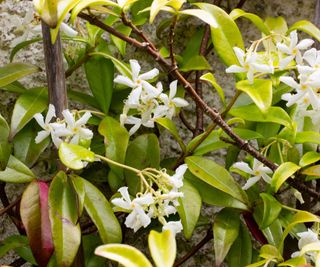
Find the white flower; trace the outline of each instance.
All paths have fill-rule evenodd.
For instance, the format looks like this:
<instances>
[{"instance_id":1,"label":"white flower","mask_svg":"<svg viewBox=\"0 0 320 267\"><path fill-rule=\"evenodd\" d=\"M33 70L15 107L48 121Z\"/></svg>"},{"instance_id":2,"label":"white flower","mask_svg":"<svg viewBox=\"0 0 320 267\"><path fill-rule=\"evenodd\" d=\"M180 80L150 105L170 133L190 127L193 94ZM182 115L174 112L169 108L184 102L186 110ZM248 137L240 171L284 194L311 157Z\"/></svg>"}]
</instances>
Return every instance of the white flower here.
<instances>
[{"instance_id":1,"label":"white flower","mask_svg":"<svg viewBox=\"0 0 320 267\"><path fill-rule=\"evenodd\" d=\"M271 169L265 166L261 162L254 158L252 170L247 163L243 162L238 162L234 164L233 163L233 167L238 169L253 176L254 177L249 178L246 183L242 188L246 190L252 186L256 183L262 178L265 182L270 183L271 181L271 177L267 174L269 174L273 173Z\"/></svg>"},{"instance_id":2,"label":"white flower","mask_svg":"<svg viewBox=\"0 0 320 267\"><path fill-rule=\"evenodd\" d=\"M35 114L34 117L38 124L40 125L43 130L39 132L38 133L35 139L35 143L37 143L37 144L41 142L50 135L55 146L58 148L62 142L62 140L58 137L64 136L65 132L65 124L63 123L51 123L49 122L53 119L52 118L56 117L55 111L55 107L51 104L49 104L48 111L46 116L45 119L41 113L39 113Z\"/></svg>"},{"instance_id":3,"label":"white flower","mask_svg":"<svg viewBox=\"0 0 320 267\"><path fill-rule=\"evenodd\" d=\"M163 93L159 96L160 98L163 102L165 107L167 108L166 113L166 117L170 119L172 119L172 118L175 113L176 106L177 107L184 107L188 105L188 102L182 98L178 97L175 97L175 96L177 92L177 80L171 82L169 88L170 86L169 96Z\"/></svg>"},{"instance_id":4,"label":"white flower","mask_svg":"<svg viewBox=\"0 0 320 267\"><path fill-rule=\"evenodd\" d=\"M300 49L301 50L305 50L309 48L314 42L312 39L305 39L301 40L298 44L298 39L297 32L293 30L290 34L290 41L289 45L287 45L283 43L277 43L277 48L283 53L289 56L286 57L281 59L279 63L279 69L283 69L294 59L296 60L297 64L302 64L302 57Z\"/></svg>"},{"instance_id":5,"label":"white flower","mask_svg":"<svg viewBox=\"0 0 320 267\"><path fill-rule=\"evenodd\" d=\"M146 82L146 80L150 80L154 78L159 74L159 70L155 68L148 72L143 74L139 75L141 68L137 60L129 60L132 73L132 79L129 78L125 76L119 75L114 79L114 82L117 83L125 85L134 89L135 88L144 86L149 82Z\"/></svg>"},{"instance_id":6,"label":"white flower","mask_svg":"<svg viewBox=\"0 0 320 267\"><path fill-rule=\"evenodd\" d=\"M92 139L93 135L92 131L84 127L85 125L88 121L91 116L91 112L85 112L85 113L81 118L76 121L73 114L67 109L61 112L64 117L67 124L67 128L69 132L71 139L68 143L74 144L78 144L81 139L89 140Z\"/></svg>"},{"instance_id":7,"label":"white flower","mask_svg":"<svg viewBox=\"0 0 320 267\"><path fill-rule=\"evenodd\" d=\"M183 178L184 174L186 171L188 167L187 164L181 164L176 170L175 174L171 176L168 176L168 179L171 184L172 185L174 189L178 189L182 187L183 185Z\"/></svg>"},{"instance_id":8,"label":"white flower","mask_svg":"<svg viewBox=\"0 0 320 267\"><path fill-rule=\"evenodd\" d=\"M122 197L113 199L111 202L115 205L126 210L131 211L129 215L128 215L126 219L125 224L128 228L132 228L135 232L142 227L146 227L151 223L150 215L148 216L145 212L144 208L155 202L150 192L146 194L135 198L135 199L131 200L128 191L128 187L122 187L118 190Z\"/></svg>"},{"instance_id":9,"label":"white flower","mask_svg":"<svg viewBox=\"0 0 320 267\"><path fill-rule=\"evenodd\" d=\"M170 230L175 236L178 232L179 233L183 230L183 226L182 225L181 220L177 221L170 221L165 224L162 229L163 231L168 230Z\"/></svg>"},{"instance_id":10,"label":"white flower","mask_svg":"<svg viewBox=\"0 0 320 267\"><path fill-rule=\"evenodd\" d=\"M315 69L320 69L320 51L315 49L316 48L311 48L304 53L303 58L310 66L311 67Z\"/></svg>"},{"instance_id":11,"label":"white flower","mask_svg":"<svg viewBox=\"0 0 320 267\"><path fill-rule=\"evenodd\" d=\"M139 118L132 116L127 116L123 114L120 115L120 119L121 123L126 124L133 125L129 131L129 135L133 135L141 126L142 125L149 128L153 128L154 126L154 121L151 117L151 114L147 112L146 112L141 115L143 117Z\"/></svg>"},{"instance_id":12,"label":"white flower","mask_svg":"<svg viewBox=\"0 0 320 267\"><path fill-rule=\"evenodd\" d=\"M257 53L253 52L254 53L250 52L246 54L241 48L235 47L233 49L240 64L240 66L236 65L232 65L226 69L227 74L228 73L247 73L247 78L251 84L252 82L253 84L254 77L254 73L258 72L265 73L273 73L274 71L273 65L270 65L259 63L259 59Z\"/></svg>"}]
</instances>

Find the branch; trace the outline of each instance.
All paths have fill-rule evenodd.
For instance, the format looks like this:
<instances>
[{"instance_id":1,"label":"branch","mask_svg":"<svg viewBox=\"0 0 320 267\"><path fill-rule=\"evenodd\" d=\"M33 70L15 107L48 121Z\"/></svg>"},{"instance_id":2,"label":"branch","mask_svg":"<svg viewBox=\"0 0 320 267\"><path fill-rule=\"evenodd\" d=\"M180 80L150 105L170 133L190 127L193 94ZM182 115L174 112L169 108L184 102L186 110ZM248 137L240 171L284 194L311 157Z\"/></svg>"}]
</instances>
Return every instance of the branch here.
<instances>
[{"instance_id":1,"label":"branch","mask_svg":"<svg viewBox=\"0 0 320 267\"><path fill-rule=\"evenodd\" d=\"M169 45L170 56L172 68L177 68L177 66L174 53L174 41L175 29L177 21L177 15L175 15L174 17L173 15L172 21L170 26L169 37L168 43Z\"/></svg>"}]
</instances>

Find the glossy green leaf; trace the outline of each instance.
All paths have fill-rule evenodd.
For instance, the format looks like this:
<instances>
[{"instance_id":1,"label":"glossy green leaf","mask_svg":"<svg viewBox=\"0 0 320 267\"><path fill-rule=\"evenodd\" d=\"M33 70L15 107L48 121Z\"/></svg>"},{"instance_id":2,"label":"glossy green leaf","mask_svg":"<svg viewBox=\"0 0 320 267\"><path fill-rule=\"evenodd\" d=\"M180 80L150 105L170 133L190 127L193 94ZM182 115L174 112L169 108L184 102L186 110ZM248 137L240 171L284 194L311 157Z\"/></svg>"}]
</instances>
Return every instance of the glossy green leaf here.
<instances>
[{"instance_id":1,"label":"glossy green leaf","mask_svg":"<svg viewBox=\"0 0 320 267\"><path fill-rule=\"evenodd\" d=\"M40 71L40 68L36 66L30 64L20 63L10 63L0 68L0 87L2 87L22 78L30 74Z\"/></svg>"},{"instance_id":2,"label":"glossy green leaf","mask_svg":"<svg viewBox=\"0 0 320 267\"><path fill-rule=\"evenodd\" d=\"M0 181L6 182L9 183L25 183L30 182L35 179L35 176L31 170L20 161L16 158L14 156L10 155L7 166L6 167L4 171L0 171Z\"/></svg>"},{"instance_id":3,"label":"glossy green leaf","mask_svg":"<svg viewBox=\"0 0 320 267\"><path fill-rule=\"evenodd\" d=\"M37 144L34 142L38 132L38 129L35 122L30 122L27 126L22 129L15 137L13 141L14 153L15 157L21 161L29 167L32 167L42 153L50 143L50 139L48 138Z\"/></svg>"},{"instance_id":4,"label":"glossy green leaf","mask_svg":"<svg viewBox=\"0 0 320 267\"><path fill-rule=\"evenodd\" d=\"M279 246L279 250L282 251L284 241L287 236L293 229L297 224L305 223L310 222L315 222L320 223L320 218L317 216L309 212L305 211L298 211L293 217L290 223L286 228L282 236L282 238Z\"/></svg>"},{"instance_id":5,"label":"glossy green leaf","mask_svg":"<svg viewBox=\"0 0 320 267\"><path fill-rule=\"evenodd\" d=\"M275 246L268 244L265 245L261 247L259 256L268 260L274 260L272 259L279 261L283 261L283 260L282 256L280 252Z\"/></svg>"},{"instance_id":6,"label":"glossy green leaf","mask_svg":"<svg viewBox=\"0 0 320 267\"><path fill-rule=\"evenodd\" d=\"M270 80L259 79L255 79L253 83L251 84L248 80L240 81L236 83L236 88L239 90L244 92L249 95L249 96L261 111L262 113L266 113L271 105L272 101L272 81Z\"/></svg>"},{"instance_id":7,"label":"glossy green leaf","mask_svg":"<svg viewBox=\"0 0 320 267\"><path fill-rule=\"evenodd\" d=\"M243 139L249 140L258 139L262 139L265 137L259 133L258 132L243 128L233 128L233 131L239 136Z\"/></svg>"},{"instance_id":8,"label":"glossy green leaf","mask_svg":"<svg viewBox=\"0 0 320 267\"><path fill-rule=\"evenodd\" d=\"M185 72L198 70L210 70L211 68L211 66L208 62L204 56L198 55L196 55L183 62L180 67L179 66L180 71Z\"/></svg>"},{"instance_id":9,"label":"glossy green leaf","mask_svg":"<svg viewBox=\"0 0 320 267\"><path fill-rule=\"evenodd\" d=\"M85 267L105 267L106 265L106 259L105 259L94 254L95 249L102 244L99 236L97 236L94 232L93 234L87 235L83 235L82 238L82 243L84 254L84 263Z\"/></svg>"},{"instance_id":10,"label":"glossy green leaf","mask_svg":"<svg viewBox=\"0 0 320 267\"><path fill-rule=\"evenodd\" d=\"M225 208L216 215L214 222L213 230L214 234L214 244L215 258L216 266L220 266L223 261L228 253L232 245L238 236L239 232L240 220L240 214L236 212L232 209Z\"/></svg>"},{"instance_id":11,"label":"glossy green leaf","mask_svg":"<svg viewBox=\"0 0 320 267\"><path fill-rule=\"evenodd\" d=\"M98 129L99 133L104 137L105 149L106 157L119 163L124 163L125 161L126 153L129 141L129 133L125 128L121 126L119 122L111 117L107 116L101 122ZM120 179L124 179L123 172L123 168L118 167L110 164L111 169Z\"/></svg>"},{"instance_id":12,"label":"glossy green leaf","mask_svg":"<svg viewBox=\"0 0 320 267\"><path fill-rule=\"evenodd\" d=\"M47 100L47 88L34 88L36 89L31 89L26 92L19 97L16 101L11 119L11 130L10 137L11 139L31 120L36 113L40 113L44 111L48 105Z\"/></svg>"},{"instance_id":13,"label":"glossy green leaf","mask_svg":"<svg viewBox=\"0 0 320 267\"><path fill-rule=\"evenodd\" d=\"M248 201L246 193L240 187L237 182L235 182L233 178L226 169L221 166L213 161L209 159L197 156L190 156L185 159L189 169L193 174L205 182L218 189L228 194L246 204Z\"/></svg>"},{"instance_id":14,"label":"glossy green leaf","mask_svg":"<svg viewBox=\"0 0 320 267\"><path fill-rule=\"evenodd\" d=\"M260 193L260 197L262 198L263 202L263 216L260 224L260 228L263 229L271 225L278 217L281 211L282 207L282 206L272 195L265 193Z\"/></svg>"},{"instance_id":15,"label":"glossy green leaf","mask_svg":"<svg viewBox=\"0 0 320 267\"><path fill-rule=\"evenodd\" d=\"M36 38L32 38L34 39L24 41L18 44L14 47L12 48L9 59L10 61L11 62L12 62L15 55L22 49L30 45L31 44L41 41L42 41L42 38L40 37Z\"/></svg>"},{"instance_id":16,"label":"glossy green leaf","mask_svg":"<svg viewBox=\"0 0 320 267\"><path fill-rule=\"evenodd\" d=\"M271 34L270 33L269 29L266 26L261 18L255 14L246 12L240 9L235 9L229 14L232 19L235 20L241 17L247 18L248 19L263 33L267 35Z\"/></svg>"},{"instance_id":17,"label":"glossy green leaf","mask_svg":"<svg viewBox=\"0 0 320 267\"><path fill-rule=\"evenodd\" d=\"M158 169L160 164L160 150L158 138L153 134L145 134L139 136L132 141L129 145L127 150L125 164L141 170L148 167L152 167ZM131 194L134 195L140 190L140 178L137 177L136 173L130 172L132 171L125 170L125 178Z\"/></svg>"},{"instance_id":18,"label":"glossy green leaf","mask_svg":"<svg viewBox=\"0 0 320 267\"><path fill-rule=\"evenodd\" d=\"M308 267L307 263L306 258L302 256L303 257L295 257L283 262L278 264L277 266L292 267L298 267L296 266L304 267L302 266Z\"/></svg>"},{"instance_id":19,"label":"glossy green leaf","mask_svg":"<svg viewBox=\"0 0 320 267\"><path fill-rule=\"evenodd\" d=\"M210 186L205 182L199 179L188 171L187 171L184 177L197 189L200 194L202 201L207 204L215 206L225 207L229 207L238 209L243 210L249 210L249 208L242 202L234 198L228 194L221 191L212 186Z\"/></svg>"},{"instance_id":20,"label":"glossy green leaf","mask_svg":"<svg viewBox=\"0 0 320 267\"><path fill-rule=\"evenodd\" d=\"M240 224L240 226L239 233L237 238L232 245L226 258L229 267L244 267L250 264L252 260L252 246L251 237L249 232L246 227L242 224Z\"/></svg>"},{"instance_id":21,"label":"glossy green leaf","mask_svg":"<svg viewBox=\"0 0 320 267\"><path fill-rule=\"evenodd\" d=\"M262 231L264 235L267 239L268 243L272 245L277 246L280 244L282 235L283 233L283 227L279 219L276 219L272 224L264 229L262 229Z\"/></svg>"},{"instance_id":22,"label":"glossy green leaf","mask_svg":"<svg viewBox=\"0 0 320 267\"><path fill-rule=\"evenodd\" d=\"M200 195L198 191L195 187L191 186L193 185L184 179L184 184L180 191L185 195L181 198L179 198L179 204L180 204L177 208L177 210L183 226L183 230L184 234L187 239L190 239L197 223L200 214L202 203Z\"/></svg>"},{"instance_id":23,"label":"glossy green leaf","mask_svg":"<svg viewBox=\"0 0 320 267\"><path fill-rule=\"evenodd\" d=\"M179 5L173 7L179 9L184 1L180 0L171 1L165 0L153 0L150 9L150 21L149 19L150 24L152 24L155 18L160 11L170 4L170 2L175 2Z\"/></svg>"},{"instance_id":24,"label":"glossy green leaf","mask_svg":"<svg viewBox=\"0 0 320 267\"><path fill-rule=\"evenodd\" d=\"M69 99L73 100L74 101L82 104L89 105L94 108L99 109L99 104L94 97L88 94L76 91L75 91L68 89L68 95Z\"/></svg>"},{"instance_id":25,"label":"glossy green leaf","mask_svg":"<svg viewBox=\"0 0 320 267\"><path fill-rule=\"evenodd\" d=\"M241 33L235 22L232 19L226 12L217 6L205 3L197 3L196 5L201 9L209 13L216 21L217 27L211 26L211 33L213 45L218 55L227 66L233 65L234 64L239 65L238 60L233 50L233 47L238 47L244 50L244 45Z\"/></svg>"},{"instance_id":26,"label":"glossy green leaf","mask_svg":"<svg viewBox=\"0 0 320 267\"><path fill-rule=\"evenodd\" d=\"M278 16L280 17L267 17L265 21L265 25L269 28L269 30L279 34L285 35L288 29L287 23L284 17Z\"/></svg>"},{"instance_id":27,"label":"glossy green leaf","mask_svg":"<svg viewBox=\"0 0 320 267\"><path fill-rule=\"evenodd\" d=\"M112 61L103 57L91 57L85 64L85 71L87 80L91 91L96 100L99 104L101 110L106 114L108 113L112 97L113 89L114 69L114 65Z\"/></svg>"},{"instance_id":28,"label":"glossy green leaf","mask_svg":"<svg viewBox=\"0 0 320 267\"><path fill-rule=\"evenodd\" d=\"M69 175L69 178L71 178L72 184L74 189L77 194L77 198L78 214L81 218L83 211L84 207L84 203L86 194L85 185L83 181L83 179L76 179L79 178L75 175Z\"/></svg>"},{"instance_id":29,"label":"glossy green leaf","mask_svg":"<svg viewBox=\"0 0 320 267\"><path fill-rule=\"evenodd\" d=\"M309 167L301 171L301 174L310 176L314 176L319 177L320 175L320 165L315 165L310 167Z\"/></svg>"},{"instance_id":30,"label":"glossy green leaf","mask_svg":"<svg viewBox=\"0 0 320 267\"><path fill-rule=\"evenodd\" d=\"M298 170L301 168L301 167L291 162L284 162L286 163L282 163L276 170L273 175L271 182L271 187L273 188L274 192L277 192L283 183Z\"/></svg>"},{"instance_id":31,"label":"glossy green leaf","mask_svg":"<svg viewBox=\"0 0 320 267\"><path fill-rule=\"evenodd\" d=\"M285 126L289 128L292 128L292 124L290 116L286 113L286 111L279 107L271 107L269 108L267 113L265 114L259 110L259 109L256 105L252 104L250 105L232 108L229 112L230 115L239 117L244 119L248 121L265 122L272 122L280 124ZM254 114L254 116L251 115Z\"/></svg>"},{"instance_id":32,"label":"glossy green leaf","mask_svg":"<svg viewBox=\"0 0 320 267\"><path fill-rule=\"evenodd\" d=\"M20 206L20 211L21 219L26 231L31 249L35 258L40 266L45 266L47 265L52 254L54 249L53 244L48 209L49 211L48 200L48 185L44 182L39 181L35 181L30 183L23 193Z\"/></svg>"},{"instance_id":33,"label":"glossy green leaf","mask_svg":"<svg viewBox=\"0 0 320 267\"><path fill-rule=\"evenodd\" d=\"M2 170L6 167L11 151L12 146L9 142L9 135L10 129L8 124L4 118L0 115L0 169Z\"/></svg>"},{"instance_id":34,"label":"glossy green leaf","mask_svg":"<svg viewBox=\"0 0 320 267\"><path fill-rule=\"evenodd\" d=\"M214 75L210 72L205 74L200 77L201 80L209 82L217 91L218 94L223 104L225 105L225 97L224 92L220 85L217 82Z\"/></svg>"},{"instance_id":35,"label":"glossy green leaf","mask_svg":"<svg viewBox=\"0 0 320 267\"><path fill-rule=\"evenodd\" d=\"M175 235L169 230L167 230L161 233L152 230L149 235L148 238L148 243L151 256L157 267L169 267L173 266L175 260L176 254L176 244Z\"/></svg>"},{"instance_id":36,"label":"glossy green leaf","mask_svg":"<svg viewBox=\"0 0 320 267\"><path fill-rule=\"evenodd\" d=\"M64 172L60 171L54 178L51 183L49 191L49 215L53 240L55 251L55 255L58 266L70 266L74 260L81 242L81 231L78 222L77 197L74 189L71 184L70 180Z\"/></svg>"},{"instance_id":37,"label":"glossy green leaf","mask_svg":"<svg viewBox=\"0 0 320 267\"><path fill-rule=\"evenodd\" d=\"M25 92L26 92L27 89L20 83L17 81L14 82L1 87L0 89L5 91L21 94Z\"/></svg>"},{"instance_id":38,"label":"glossy green leaf","mask_svg":"<svg viewBox=\"0 0 320 267\"><path fill-rule=\"evenodd\" d=\"M72 144L64 143L62 143L59 148L59 157L62 163L69 168L73 169L78 170L82 169L84 167L84 163L83 161L89 162L93 162L95 159L95 154L91 151L81 146Z\"/></svg>"},{"instance_id":39,"label":"glossy green leaf","mask_svg":"<svg viewBox=\"0 0 320 267\"><path fill-rule=\"evenodd\" d=\"M154 121L157 123L168 130L173 136L176 140L180 146L180 148L183 150L181 151L185 151L186 148L185 147L183 140L182 140L175 124L173 121L167 118L158 118Z\"/></svg>"},{"instance_id":40,"label":"glossy green leaf","mask_svg":"<svg viewBox=\"0 0 320 267\"><path fill-rule=\"evenodd\" d=\"M305 131L301 132L297 132L296 137L295 143L307 143L320 144L320 133L312 131Z\"/></svg>"},{"instance_id":41,"label":"glossy green leaf","mask_svg":"<svg viewBox=\"0 0 320 267\"><path fill-rule=\"evenodd\" d=\"M318 27L311 22L306 20L303 20L296 22L288 29L288 33L292 32L290 31L298 30L302 31L308 34L314 38L318 41L320 41L320 31Z\"/></svg>"},{"instance_id":42,"label":"glossy green leaf","mask_svg":"<svg viewBox=\"0 0 320 267\"><path fill-rule=\"evenodd\" d=\"M265 266L265 265L267 261L266 259L259 261L252 264L245 266L248 267L260 267Z\"/></svg>"},{"instance_id":43,"label":"glossy green leaf","mask_svg":"<svg viewBox=\"0 0 320 267\"><path fill-rule=\"evenodd\" d=\"M301 167L305 167L306 166L314 163L320 160L320 153L314 152L315 151L311 151L306 153L302 156L302 157L299 162L299 164Z\"/></svg>"},{"instance_id":44,"label":"glossy green leaf","mask_svg":"<svg viewBox=\"0 0 320 267\"><path fill-rule=\"evenodd\" d=\"M118 262L125 267L152 267L152 266L148 259L137 249L131 246L123 244L110 244L106 245L103 245L96 248L95 253L96 255L107 258L108 259L113 260Z\"/></svg>"},{"instance_id":45,"label":"glossy green leaf","mask_svg":"<svg viewBox=\"0 0 320 267\"><path fill-rule=\"evenodd\" d=\"M97 228L100 236L103 243L117 243L121 242L122 234L121 227L114 213L110 204L100 190L94 186L94 185L82 178L74 176L73 179L80 180L84 187L85 194L84 201L84 207Z\"/></svg>"}]
</instances>

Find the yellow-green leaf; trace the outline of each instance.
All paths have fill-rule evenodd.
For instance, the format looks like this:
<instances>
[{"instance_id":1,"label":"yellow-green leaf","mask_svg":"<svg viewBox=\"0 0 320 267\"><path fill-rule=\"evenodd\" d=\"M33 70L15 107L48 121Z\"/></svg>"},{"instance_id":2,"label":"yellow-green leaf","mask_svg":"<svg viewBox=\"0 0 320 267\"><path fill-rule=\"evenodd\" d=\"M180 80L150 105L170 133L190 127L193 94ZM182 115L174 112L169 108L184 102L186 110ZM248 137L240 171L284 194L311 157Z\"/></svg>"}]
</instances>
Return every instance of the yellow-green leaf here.
<instances>
[{"instance_id":1,"label":"yellow-green leaf","mask_svg":"<svg viewBox=\"0 0 320 267\"><path fill-rule=\"evenodd\" d=\"M200 79L205 81L210 82L211 85L216 89L219 96L223 104L225 105L225 97L224 92L220 85L217 82L213 74L209 72L201 76Z\"/></svg>"},{"instance_id":2,"label":"yellow-green leaf","mask_svg":"<svg viewBox=\"0 0 320 267\"><path fill-rule=\"evenodd\" d=\"M288 29L288 33L292 32L290 31L298 30L302 31L308 34L314 38L318 41L320 41L320 29L311 22L306 20L302 20L295 23Z\"/></svg>"},{"instance_id":3,"label":"yellow-green leaf","mask_svg":"<svg viewBox=\"0 0 320 267\"><path fill-rule=\"evenodd\" d=\"M301 168L301 167L291 162L285 162L278 167L274 173L271 181L271 185L275 193L276 192L277 192L283 183L298 170Z\"/></svg>"}]
</instances>

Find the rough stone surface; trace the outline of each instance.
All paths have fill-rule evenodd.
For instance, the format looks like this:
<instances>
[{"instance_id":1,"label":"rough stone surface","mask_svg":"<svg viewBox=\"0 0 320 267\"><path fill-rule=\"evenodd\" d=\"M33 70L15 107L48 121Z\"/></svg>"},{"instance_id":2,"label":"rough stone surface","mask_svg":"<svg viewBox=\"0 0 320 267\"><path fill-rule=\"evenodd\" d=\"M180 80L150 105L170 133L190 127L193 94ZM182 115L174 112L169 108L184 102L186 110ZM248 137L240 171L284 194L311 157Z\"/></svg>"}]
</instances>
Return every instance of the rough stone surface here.
<instances>
[{"instance_id":1,"label":"rough stone surface","mask_svg":"<svg viewBox=\"0 0 320 267\"><path fill-rule=\"evenodd\" d=\"M26 11L32 7L32 1L3 0L0 4L0 66L9 62L10 45L13 40L22 34L23 30L30 26L24 19L26 15ZM289 25L301 19L313 20L314 14L315 0L299 0L293 1L285 0L281 1L277 0L262 0L258 1L248 0L243 7L245 11L256 13L263 18L270 16L282 16L287 20ZM38 65L44 70L42 50L41 44L34 44L27 48L17 54L15 61L26 62ZM182 266L213 266L212 242L209 242L191 259ZM230 82L230 75L226 75L222 64L214 63L213 67L219 82L226 89L228 99L232 96L234 88L232 82ZM199 229L190 241L185 241L182 236L178 235L178 250L181 256L185 253L205 235L206 230ZM4 91L0 91L0 113L8 119L13 107L15 96ZM162 146L162 155L166 156L170 155L175 157L179 152L179 148L176 143L169 134L163 133L161 140L161 144L167 144ZM259 34L255 27L245 19L240 19L238 23L243 33L247 45L257 38ZM192 19L192 24L186 28L178 25L176 37L178 41L178 47L182 47L185 42L197 28L198 22ZM0 218L0 240L17 232L6 215ZM129 48L130 52L126 58L135 58L143 62L143 67L147 69L154 64L150 62L150 58L134 48ZM45 81L44 72L27 78L22 80L23 84L28 87L40 85L43 85ZM86 82L79 83L84 74L79 70L70 78L69 85L79 89L84 90L87 86ZM15 199L23 189L19 186L15 186L11 185L7 188L10 199ZM0 259L0 264L7 264L13 261L17 257L12 253L6 257ZM217 209L214 208L204 208L202 214L212 218ZM219 103L212 93L207 94L211 97L206 97L211 106L219 106ZM181 128L181 135L184 140L188 140L192 137L186 129ZM148 26L148 31L155 40L154 30ZM215 157L218 161L223 162L221 154L215 155ZM195 111L192 105L187 110L187 114ZM215 55L209 62L216 62ZM230 4L235 5L234 0ZM224 4L228 1L221 1Z\"/></svg>"}]
</instances>

